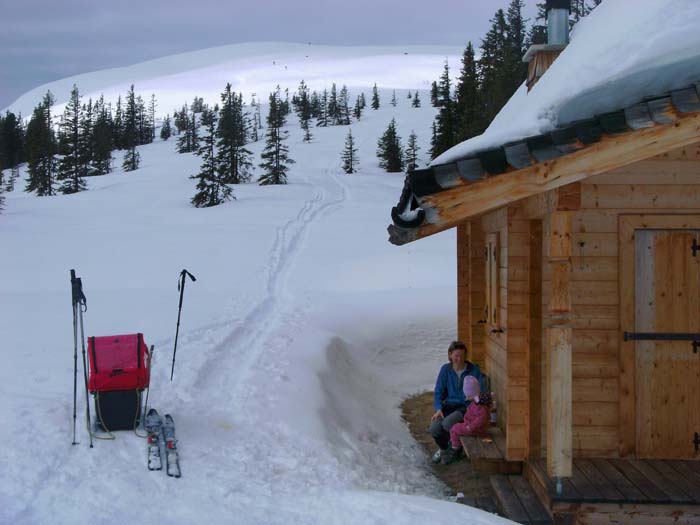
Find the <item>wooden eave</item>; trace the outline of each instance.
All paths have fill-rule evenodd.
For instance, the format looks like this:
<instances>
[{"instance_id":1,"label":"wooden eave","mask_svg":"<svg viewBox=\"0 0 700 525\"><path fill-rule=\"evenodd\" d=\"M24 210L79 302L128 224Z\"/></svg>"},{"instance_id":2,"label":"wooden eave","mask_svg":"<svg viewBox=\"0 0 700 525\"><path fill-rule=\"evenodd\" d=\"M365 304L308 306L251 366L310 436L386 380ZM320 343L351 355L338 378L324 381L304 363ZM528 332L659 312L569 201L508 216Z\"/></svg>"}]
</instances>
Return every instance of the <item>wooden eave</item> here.
<instances>
[{"instance_id":1,"label":"wooden eave","mask_svg":"<svg viewBox=\"0 0 700 525\"><path fill-rule=\"evenodd\" d=\"M505 145L455 162L408 173L399 205L392 210L393 223L388 228L391 243L402 245L451 228L470 218L519 200L597 175L700 141L700 84L619 110L576 123L548 134ZM405 212L412 210L411 218L405 219Z\"/></svg>"}]
</instances>

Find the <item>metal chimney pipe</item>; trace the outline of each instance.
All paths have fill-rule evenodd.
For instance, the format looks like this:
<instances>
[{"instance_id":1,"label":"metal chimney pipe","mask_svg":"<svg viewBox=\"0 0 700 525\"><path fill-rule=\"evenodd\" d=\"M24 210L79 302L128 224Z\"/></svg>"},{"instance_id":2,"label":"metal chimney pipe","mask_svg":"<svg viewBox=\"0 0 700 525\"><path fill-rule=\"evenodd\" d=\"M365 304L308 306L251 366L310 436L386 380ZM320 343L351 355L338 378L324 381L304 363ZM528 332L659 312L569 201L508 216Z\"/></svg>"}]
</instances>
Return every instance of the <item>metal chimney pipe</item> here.
<instances>
[{"instance_id":1,"label":"metal chimney pipe","mask_svg":"<svg viewBox=\"0 0 700 525\"><path fill-rule=\"evenodd\" d=\"M571 0L546 0L548 45L565 45L569 43L569 15L571 7Z\"/></svg>"}]
</instances>

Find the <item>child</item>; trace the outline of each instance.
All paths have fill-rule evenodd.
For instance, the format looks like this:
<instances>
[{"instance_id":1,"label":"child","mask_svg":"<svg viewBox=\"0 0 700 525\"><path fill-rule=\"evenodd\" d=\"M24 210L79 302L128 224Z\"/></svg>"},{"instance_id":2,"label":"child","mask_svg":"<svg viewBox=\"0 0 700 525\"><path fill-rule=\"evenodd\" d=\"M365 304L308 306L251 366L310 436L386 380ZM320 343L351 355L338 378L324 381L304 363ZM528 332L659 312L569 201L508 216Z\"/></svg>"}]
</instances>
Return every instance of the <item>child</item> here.
<instances>
[{"instance_id":1,"label":"child","mask_svg":"<svg viewBox=\"0 0 700 525\"><path fill-rule=\"evenodd\" d=\"M454 424L450 430L450 437L451 445L441 459L442 463L446 465L455 461L461 453L462 448L460 440L460 436L485 434L488 428L490 421L490 412L491 398L488 393L480 393L480 387L479 382L474 376L467 376L464 378L463 389L466 400L471 401L463 418L463 422Z\"/></svg>"}]
</instances>

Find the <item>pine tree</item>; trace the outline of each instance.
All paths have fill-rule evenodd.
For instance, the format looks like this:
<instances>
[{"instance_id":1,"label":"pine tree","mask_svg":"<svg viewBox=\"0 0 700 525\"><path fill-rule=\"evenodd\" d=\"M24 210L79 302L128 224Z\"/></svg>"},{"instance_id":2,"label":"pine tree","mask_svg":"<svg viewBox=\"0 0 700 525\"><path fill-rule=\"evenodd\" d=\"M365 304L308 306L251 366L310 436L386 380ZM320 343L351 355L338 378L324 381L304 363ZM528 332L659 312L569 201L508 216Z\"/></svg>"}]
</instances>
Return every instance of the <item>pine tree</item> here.
<instances>
[{"instance_id":1,"label":"pine tree","mask_svg":"<svg viewBox=\"0 0 700 525\"><path fill-rule=\"evenodd\" d=\"M199 124L195 113L191 113L190 125L189 127L191 135L192 144L191 149L192 152L196 151L199 147L199 135L198 130Z\"/></svg>"},{"instance_id":2,"label":"pine tree","mask_svg":"<svg viewBox=\"0 0 700 525\"><path fill-rule=\"evenodd\" d=\"M157 104L155 94L152 94L149 104L148 111L148 117L147 121L150 129L150 134L149 138L148 143L152 143L155 139L156 135L156 110Z\"/></svg>"},{"instance_id":3,"label":"pine tree","mask_svg":"<svg viewBox=\"0 0 700 525\"><path fill-rule=\"evenodd\" d=\"M56 142L51 113L51 108L54 102L54 98L49 90L41 102L34 110L32 117L27 127L26 140L28 171L28 180L25 192L35 192L40 196L48 196L55 195L55 164Z\"/></svg>"},{"instance_id":4,"label":"pine tree","mask_svg":"<svg viewBox=\"0 0 700 525\"><path fill-rule=\"evenodd\" d=\"M327 127L329 124L328 98L327 89L324 89L323 94L320 99L319 107L319 111L317 119L317 126L322 127Z\"/></svg>"},{"instance_id":5,"label":"pine tree","mask_svg":"<svg viewBox=\"0 0 700 525\"><path fill-rule=\"evenodd\" d=\"M111 172L112 166L112 151L114 148L114 142L112 133L113 125L110 109L105 106L102 95L95 107L95 112L96 116L92 134L92 144L91 171L96 175L103 175Z\"/></svg>"},{"instance_id":6,"label":"pine tree","mask_svg":"<svg viewBox=\"0 0 700 525\"><path fill-rule=\"evenodd\" d=\"M438 106L438 89L437 82L433 81L431 85L431 104L434 108Z\"/></svg>"},{"instance_id":7,"label":"pine tree","mask_svg":"<svg viewBox=\"0 0 700 525\"><path fill-rule=\"evenodd\" d=\"M503 67L506 62L507 30L505 15L502 9L499 9L491 20L491 28L482 42L481 47L481 56L479 62L479 71L483 104L483 116L486 122L491 122L513 92L508 92L504 81L505 77Z\"/></svg>"},{"instance_id":8,"label":"pine tree","mask_svg":"<svg viewBox=\"0 0 700 525\"><path fill-rule=\"evenodd\" d=\"M436 119L436 130L435 143L430 151L433 159L454 145L456 134L454 112L454 104L451 94L451 85L448 64L446 60L444 67L438 86L438 95L437 102L439 110Z\"/></svg>"},{"instance_id":9,"label":"pine tree","mask_svg":"<svg viewBox=\"0 0 700 525\"><path fill-rule=\"evenodd\" d=\"M504 63L500 66L504 69L503 74L504 91L507 95L508 100L527 77L527 65L521 60L527 50L526 34L527 36L526 25L528 20L524 19L522 13L524 6L524 0L511 0L506 15L507 34L506 38L504 56Z\"/></svg>"},{"instance_id":10,"label":"pine tree","mask_svg":"<svg viewBox=\"0 0 700 525\"><path fill-rule=\"evenodd\" d=\"M202 113L206 110L206 106L204 102L204 98L195 96L191 105L190 104L190 109L192 113Z\"/></svg>"},{"instance_id":11,"label":"pine tree","mask_svg":"<svg viewBox=\"0 0 700 525\"><path fill-rule=\"evenodd\" d=\"M281 105L281 109L286 117L288 115L292 112L291 111L289 96L289 89L285 87L285 97L284 101L282 101ZM286 65L285 68L286 70Z\"/></svg>"},{"instance_id":12,"label":"pine tree","mask_svg":"<svg viewBox=\"0 0 700 525\"><path fill-rule=\"evenodd\" d=\"M248 131L243 111L243 102L241 94L237 95L231 88L231 84L227 83L224 91L221 95L221 107L219 111L219 121L216 134L217 140L217 169L221 180L229 184L235 184L244 183L250 181L251 153L246 147Z\"/></svg>"},{"instance_id":13,"label":"pine tree","mask_svg":"<svg viewBox=\"0 0 700 525\"><path fill-rule=\"evenodd\" d=\"M361 108L363 111L366 107L366 98L364 93L363 91L360 95L360 102Z\"/></svg>"},{"instance_id":14,"label":"pine tree","mask_svg":"<svg viewBox=\"0 0 700 525\"><path fill-rule=\"evenodd\" d=\"M473 44L469 42L462 58L462 69L457 84L455 106L455 121L456 129L455 144L480 134L485 130L487 124L483 117L483 110L477 66Z\"/></svg>"},{"instance_id":15,"label":"pine tree","mask_svg":"<svg viewBox=\"0 0 700 525\"><path fill-rule=\"evenodd\" d=\"M418 152L420 148L417 143L417 137L413 129L409 136L406 150L405 155L406 167L407 171L412 171L417 168L418 160Z\"/></svg>"},{"instance_id":16,"label":"pine tree","mask_svg":"<svg viewBox=\"0 0 700 525\"><path fill-rule=\"evenodd\" d=\"M231 187L223 180L218 169L218 161L215 152L215 146L217 130L217 120L215 111L204 108L201 114L201 124L204 130L204 134L201 139L199 147L196 154L202 158L202 162L199 173L190 177L198 181L196 188L197 192L190 202L196 207L209 207L217 205L234 198Z\"/></svg>"},{"instance_id":17,"label":"pine tree","mask_svg":"<svg viewBox=\"0 0 700 525\"><path fill-rule=\"evenodd\" d=\"M85 177L95 175L92 165L94 154L93 148L94 144L94 126L96 119L96 105L93 105L92 99L89 99L87 104L83 104L82 109L82 115L80 121L80 131L82 148L80 154L80 159L83 175Z\"/></svg>"},{"instance_id":18,"label":"pine tree","mask_svg":"<svg viewBox=\"0 0 700 525\"><path fill-rule=\"evenodd\" d=\"M400 138L397 133L395 119L392 119L387 129L378 142L378 146L377 155L380 160L379 165L388 172L400 172L404 169L403 151L400 142Z\"/></svg>"},{"instance_id":19,"label":"pine tree","mask_svg":"<svg viewBox=\"0 0 700 525\"><path fill-rule=\"evenodd\" d=\"M417 108L421 107L421 103L418 90L416 91L413 97L412 104L411 104L413 108Z\"/></svg>"},{"instance_id":20,"label":"pine tree","mask_svg":"<svg viewBox=\"0 0 700 525\"><path fill-rule=\"evenodd\" d=\"M5 179L0 180L0 192L5 191L14 191L14 185L15 181L19 176L19 164L25 160L25 131L21 115L17 116L14 113L7 111L4 118L0 114L0 179L2 178L3 170L7 169L11 170L6 181Z\"/></svg>"},{"instance_id":21,"label":"pine tree","mask_svg":"<svg viewBox=\"0 0 700 525\"><path fill-rule=\"evenodd\" d=\"M9 117L9 110L7 113L7 117L4 117L0 113L0 177L2 177L2 173L5 168L9 165L8 146L6 145L5 128L5 124L6 118ZM4 186L0 180L0 187Z\"/></svg>"},{"instance_id":22,"label":"pine tree","mask_svg":"<svg viewBox=\"0 0 700 525\"><path fill-rule=\"evenodd\" d=\"M285 116L281 107L280 92L278 88L275 92L271 93L269 99L269 111L267 119L266 146L261 156L263 161L260 165L264 172L259 179L259 185L286 184L287 180L286 174L288 169L288 164L295 162L288 157L288 148L285 143L287 132L281 129L285 123Z\"/></svg>"},{"instance_id":23,"label":"pine tree","mask_svg":"<svg viewBox=\"0 0 700 525\"><path fill-rule=\"evenodd\" d=\"M150 137L150 132L149 125L147 121L147 112L143 98L138 94L136 101L137 140L136 145L148 144Z\"/></svg>"},{"instance_id":24,"label":"pine tree","mask_svg":"<svg viewBox=\"0 0 700 525\"><path fill-rule=\"evenodd\" d=\"M378 110L380 106L380 100L378 90L376 83L375 83L373 87L373 93L372 97L371 106L374 110Z\"/></svg>"},{"instance_id":25,"label":"pine tree","mask_svg":"<svg viewBox=\"0 0 700 525\"><path fill-rule=\"evenodd\" d=\"M86 188L85 179L84 156L85 138L81 133L80 124L82 116L82 111L79 92L77 87L74 83L68 103L66 105L60 128L59 152L62 156L58 167L57 180L62 181L59 191L65 194L70 194L82 191Z\"/></svg>"},{"instance_id":26,"label":"pine tree","mask_svg":"<svg viewBox=\"0 0 700 525\"><path fill-rule=\"evenodd\" d=\"M296 103L295 105L301 128L304 132L303 142L310 142L312 138L310 131L310 121L312 117L311 101L310 101L308 88L303 80L300 83L296 96L295 94Z\"/></svg>"},{"instance_id":27,"label":"pine tree","mask_svg":"<svg viewBox=\"0 0 700 525\"><path fill-rule=\"evenodd\" d=\"M363 106L362 105L361 97L359 95L355 103L353 111L353 115L355 119L360 120L362 115Z\"/></svg>"},{"instance_id":28,"label":"pine tree","mask_svg":"<svg viewBox=\"0 0 700 525\"><path fill-rule=\"evenodd\" d=\"M317 91L312 91L310 98L311 114L312 118L318 119L320 115L320 111L321 101L319 95Z\"/></svg>"},{"instance_id":29,"label":"pine tree","mask_svg":"<svg viewBox=\"0 0 700 525\"><path fill-rule=\"evenodd\" d=\"M407 94L407 99L412 99L412 94L410 90L409 90Z\"/></svg>"},{"instance_id":30,"label":"pine tree","mask_svg":"<svg viewBox=\"0 0 700 525\"><path fill-rule=\"evenodd\" d=\"M0 172L5 169L17 170L19 165L24 159L24 150L25 132L22 121L21 114L18 118L14 113L7 111L4 119L0 114ZM10 177L9 184L13 182L14 172Z\"/></svg>"},{"instance_id":31,"label":"pine tree","mask_svg":"<svg viewBox=\"0 0 700 525\"><path fill-rule=\"evenodd\" d=\"M136 151L136 147L139 143L139 109L133 83L127 95L126 107L124 113L124 122L123 147L127 150L122 165L123 170L127 172L137 170L140 164L140 154Z\"/></svg>"},{"instance_id":32,"label":"pine tree","mask_svg":"<svg viewBox=\"0 0 700 525\"><path fill-rule=\"evenodd\" d=\"M170 118L169 114L167 114L162 124L160 133L160 137L163 141L167 141L171 137L172 133L171 127Z\"/></svg>"},{"instance_id":33,"label":"pine tree","mask_svg":"<svg viewBox=\"0 0 700 525\"><path fill-rule=\"evenodd\" d=\"M398 102L397 101L395 89L392 94L392 97L391 102L390 102L393 107L396 107Z\"/></svg>"},{"instance_id":34,"label":"pine tree","mask_svg":"<svg viewBox=\"0 0 700 525\"><path fill-rule=\"evenodd\" d=\"M347 87L344 84L340 91L338 99L338 124L343 125L350 125L349 95Z\"/></svg>"},{"instance_id":35,"label":"pine tree","mask_svg":"<svg viewBox=\"0 0 700 525\"><path fill-rule=\"evenodd\" d=\"M543 1L542 3L536 3L537 13L535 20L528 33L527 42L527 46L546 44L548 39L547 34L547 29L545 21L546 19L546 5Z\"/></svg>"},{"instance_id":36,"label":"pine tree","mask_svg":"<svg viewBox=\"0 0 700 525\"><path fill-rule=\"evenodd\" d=\"M193 113L189 113L187 106L183 106L184 115L181 111L180 117L185 124L185 126L176 142L176 149L178 153L191 153L197 150L198 146L197 141L197 126L196 115Z\"/></svg>"},{"instance_id":37,"label":"pine tree","mask_svg":"<svg viewBox=\"0 0 700 525\"><path fill-rule=\"evenodd\" d=\"M118 98L117 105L113 125L112 135L115 147L120 150L124 148L124 122L121 96L120 94Z\"/></svg>"},{"instance_id":38,"label":"pine tree","mask_svg":"<svg viewBox=\"0 0 700 525\"><path fill-rule=\"evenodd\" d=\"M137 151L135 146L131 148L128 148L124 156L122 165L122 169L126 172L137 170L140 165L140 153Z\"/></svg>"},{"instance_id":39,"label":"pine tree","mask_svg":"<svg viewBox=\"0 0 700 525\"><path fill-rule=\"evenodd\" d=\"M330 95L328 99L327 108L327 112L328 118L330 125L339 125L339 111L338 104L337 91L335 83L333 83L331 88Z\"/></svg>"},{"instance_id":40,"label":"pine tree","mask_svg":"<svg viewBox=\"0 0 700 525\"><path fill-rule=\"evenodd\" d=\"M355 146L355 142L350 129L346 138L344 149L341 156L343 163L342 167L345 173L349 174L356 173L359 163L357 156L357 149Z\"/></svg>"},{"instance_id":41,"label":"pine tree","mask_svg":"<svg viewBox=\"0 0 700 525\"><path fill-rule=\"evenodd\" d=\"M174 113L174 124L178 135L179 135L186 130L189 124L189 109L186 104L182 106L181 110Z\"/></svg>"}]
</instances>

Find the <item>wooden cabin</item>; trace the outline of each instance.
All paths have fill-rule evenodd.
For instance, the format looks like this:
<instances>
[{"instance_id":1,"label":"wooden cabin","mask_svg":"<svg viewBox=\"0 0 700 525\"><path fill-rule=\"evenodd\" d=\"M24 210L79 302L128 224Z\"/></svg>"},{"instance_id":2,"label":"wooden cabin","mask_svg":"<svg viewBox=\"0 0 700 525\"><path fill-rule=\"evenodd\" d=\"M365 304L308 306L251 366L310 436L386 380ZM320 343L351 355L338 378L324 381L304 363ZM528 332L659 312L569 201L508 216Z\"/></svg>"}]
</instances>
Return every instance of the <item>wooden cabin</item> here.
<instances>
[{"instance_id":1,"label":"wooden cabin","mask_svg":"<svg viewBox=\"0 0 700 525\"><path fill-rule=\"evenodd\" d=\"M505 462L522 462L526 480L551 519L564 523L700 523L700 195L700 84L632 101L628 106L532 137L408 174L399 205L391 212L390 241L398 246L455 227L457 232L458 337L468 343L469 357L489 374L498 409L498 426L504 438L501 453ZM523 483L498 477L493 486L515 491L502 497L522 522L538 522L527 512L533 495L516 489Z\"/></svg>"}]
</instances>

